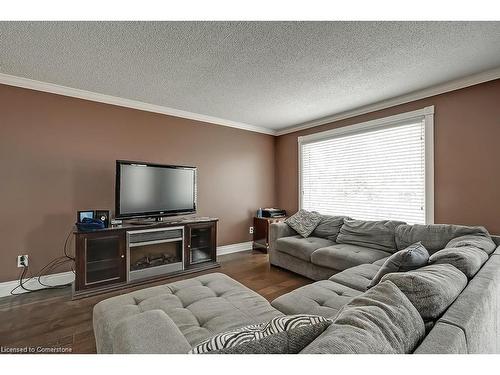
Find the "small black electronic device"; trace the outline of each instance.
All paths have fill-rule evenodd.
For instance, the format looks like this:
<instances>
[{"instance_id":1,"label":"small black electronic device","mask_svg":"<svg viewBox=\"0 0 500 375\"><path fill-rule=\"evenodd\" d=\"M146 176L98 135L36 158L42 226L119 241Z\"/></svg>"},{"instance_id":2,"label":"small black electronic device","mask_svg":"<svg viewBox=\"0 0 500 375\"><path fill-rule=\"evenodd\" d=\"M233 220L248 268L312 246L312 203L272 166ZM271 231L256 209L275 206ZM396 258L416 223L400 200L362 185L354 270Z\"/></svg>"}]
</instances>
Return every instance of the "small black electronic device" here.
<instances>
[{"instance_id":1,"label":"small black electronic device","mask_svg":"<svg viewBox=\"0 0 500 375\"><path fill-rule=\"evenodd\" d=\"M92 210L87 210L83 211L77 211L77 223L80 223L86 218L94 219L95 212Z\"/></svg>"},{"instance_id":2,"label":"small black electronic device","mask_svg":"<svg viewBox=\"0 0 500 375\"><path fill-rule=\"evenodd\" d=\"M267 218L285 217L286 215L286 211L282 209L274 208L263 208L262 211L262 217Z\"/></svg>"}]
</instances>

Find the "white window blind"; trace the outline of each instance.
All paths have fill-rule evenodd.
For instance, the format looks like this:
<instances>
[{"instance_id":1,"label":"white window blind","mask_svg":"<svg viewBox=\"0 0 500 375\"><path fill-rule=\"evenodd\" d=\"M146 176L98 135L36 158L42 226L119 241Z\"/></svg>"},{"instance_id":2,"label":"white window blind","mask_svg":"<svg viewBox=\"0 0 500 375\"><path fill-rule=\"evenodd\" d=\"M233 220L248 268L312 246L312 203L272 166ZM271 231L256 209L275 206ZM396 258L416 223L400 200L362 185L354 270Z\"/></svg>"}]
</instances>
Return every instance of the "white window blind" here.
<instances>
[{"instance_id":1,"label":"white window blind","mask_svg":"<svg viewBox=\"0 0 500 375\"><path fill-rule=\"evenodd\" d=\"M299 140L300 166L301 208L326 214L345 215L358 219L371 220L391 219L404 221L411 224L429 222L426 212L426 137L426 116L418 116L412 119L404 119L398 122L374 127L356 127L351 131L341 131L338 135L329 133L322 139L316 136L313 141Z\"/></svg>"}]
</instances>

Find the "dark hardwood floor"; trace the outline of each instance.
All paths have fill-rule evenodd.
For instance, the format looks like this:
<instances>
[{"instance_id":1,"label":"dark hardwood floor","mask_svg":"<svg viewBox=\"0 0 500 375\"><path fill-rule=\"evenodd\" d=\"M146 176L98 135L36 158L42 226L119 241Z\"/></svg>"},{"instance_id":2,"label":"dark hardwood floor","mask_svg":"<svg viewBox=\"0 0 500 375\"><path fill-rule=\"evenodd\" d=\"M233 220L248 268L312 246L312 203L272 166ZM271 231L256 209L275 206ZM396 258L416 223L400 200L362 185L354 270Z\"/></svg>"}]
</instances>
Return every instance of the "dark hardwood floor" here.
<instances>
[{"instance_id":1,"label":"dark hardwood floor","mask_svg":"<svg viewBox=\"0 0 500 375\"><path fill-rule=\"evenodd\" d=\"M204 273L221 272L226 274L260 294L270 301L281 295L299 287L308 284L313 281L298 275L269 265L268 255L257 251L246 251L218 257L221 268L202 272L140 286L91 297L72 300L70 288L47 290L15 296L0 298L0 346L7 347L58 347L71 348L72 353L95 353L96 349L92 327L92 310L94 305L104 299L134 290L167 283L196 276Z\"/></svg>"}]
</instances>

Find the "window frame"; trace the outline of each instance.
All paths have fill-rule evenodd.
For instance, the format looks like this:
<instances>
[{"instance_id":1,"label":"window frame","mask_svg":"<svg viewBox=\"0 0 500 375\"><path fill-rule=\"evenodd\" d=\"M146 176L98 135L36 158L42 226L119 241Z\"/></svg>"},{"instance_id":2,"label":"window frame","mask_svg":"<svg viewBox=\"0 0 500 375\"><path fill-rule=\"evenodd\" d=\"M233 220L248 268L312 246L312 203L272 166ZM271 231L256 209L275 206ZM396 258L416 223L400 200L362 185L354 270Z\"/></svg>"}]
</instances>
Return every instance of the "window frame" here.
<instances>
[{"instance_id":1,"label":"window frame","mask_svg":"<svg viewBox=\"0 0 500 375\"><path fill-rule=\"evenodd\" d=\"M434 224L434 105L416 110L346 126L298 137L298 206L300 210L303 206L302 171L302 146L306 144L317 142L352 134L364 133L385 128L395 127L406 124L411 121L420 120L424 122L424 169L424 190L425 224Z\"/></svg>"}]
</instances>

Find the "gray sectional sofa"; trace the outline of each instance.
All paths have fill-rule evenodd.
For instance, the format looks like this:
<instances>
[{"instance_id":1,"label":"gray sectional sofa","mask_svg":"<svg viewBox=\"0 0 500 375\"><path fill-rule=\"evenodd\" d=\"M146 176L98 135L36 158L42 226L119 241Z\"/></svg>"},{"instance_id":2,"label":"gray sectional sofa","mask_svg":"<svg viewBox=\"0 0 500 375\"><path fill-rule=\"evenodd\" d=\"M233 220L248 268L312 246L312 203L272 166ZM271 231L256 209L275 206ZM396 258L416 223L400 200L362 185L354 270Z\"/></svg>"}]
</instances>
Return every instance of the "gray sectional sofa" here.
<instances>
[{"instance_id":1,"label":"gray sectional sofa","mask_svg":"<svg viewBox=\"0 0 500 375\"><path fill-rule=\"evenodd\" d=\"M438 252L446 253L445 248L464 244L458 243L457 239L468 239L467 244L474 243L474 239L485 240L491 238L492 244L487 250L477 243L481 262L473 265L473 271L466 269L470 262L477 263L477 258L462 265L455 260L468 275L468 280L464 289L437 320L426 322L427 334L414 353L500 353L500 236L490 236L483 227L470 227L455 225L413 225L399 224L394 229L394 249L381 250L359 245L340 243L322 238L311 237L303 238L285 223L276 223L271 225L270 263L319 281L295 290L272 301L272 306L287 314L307 313L328 316L336 316L349 300L366 292L370 282L389 256L415 242L421 241L431 256L431 262ZM303 251L300 257L296 256L302 247ZM288 244L294 244L292 251ZM435 263L446 263L446 259L441 261ZM340 227L339 236L343 233ZM326 247L319 246L326 243Z\"/></svg>"},{"instance_id":2,"label":"gray sectional sofa","mask_svg":"<svg viewBox=\"0 0 500 375\"><path fill-rule=\"evenodd\" d=\"M333 322L326 330L304 348L300 353L500 353L500 238L488 234L484 228L449 225L414 226L388 221L381 223L352 221L335 227L322 225L306 239L283 223L271 224L270 263L299 273L317 281L279 297L270 303L261 296L224 274L215 273L134 292L102 301L94 307L94 329L98 353L187 353L200 342L216 334L248 325L265 322L282 315L311 314L330 318ZM432 264L414 271L386 274L377 285L368 290L368 285L391 254L419 240L431 253ZM459 252L459 258L451 249L466 249L475 248L471 254ZM440 250L448 246L450 252Z\"/></svg>"},{"instance_id":3,"label":"gray sectional sofa","mask_svg":"<svg viewBox=\"0 0 500 375\"><path fill-rule=\"evenodd\" d=\"M437 224L428 226L422 225L408 225L402 222L390 221L366 221L346 219L345 224L329 232L319 232L315 231L309 236L304 238L284 222L271 224L269 260L272 265L285 268L314 280L324 280L337 273L356 266L366 264L381 265L392 254L420 240L431 254L444 248L453 238L469 235L490 236L484 227L470 227L458 225ZM331 222L330 216L326 216Z\"/></svg>"}]
</instances>

